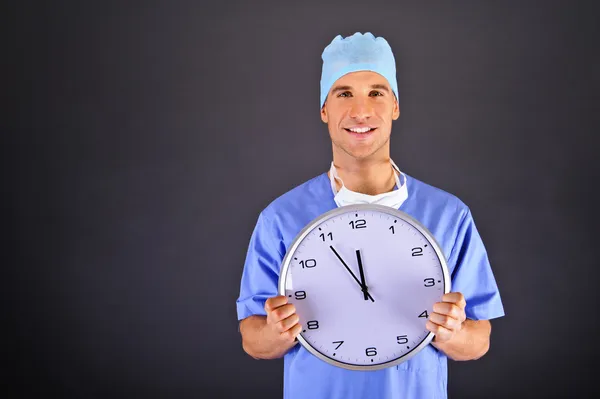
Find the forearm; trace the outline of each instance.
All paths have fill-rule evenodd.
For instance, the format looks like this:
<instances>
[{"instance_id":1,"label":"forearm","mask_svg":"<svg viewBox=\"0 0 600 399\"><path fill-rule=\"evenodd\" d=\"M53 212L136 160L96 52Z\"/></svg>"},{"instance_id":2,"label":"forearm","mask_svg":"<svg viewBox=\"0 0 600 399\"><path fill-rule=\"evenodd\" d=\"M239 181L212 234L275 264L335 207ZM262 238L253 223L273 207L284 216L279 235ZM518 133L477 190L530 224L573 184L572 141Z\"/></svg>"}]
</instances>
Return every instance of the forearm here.
<instances>
[{"instance_id":1,"label":"forearm","mask_svg":"<svg viewBox=\"0 0 600 399\"><path fill-rule=\"evenodd\" d=\"M442 343L438 342L434 339L432 345L446 354L450 358L457 361L475 360L483 356L488 351L490 343L491 325L488 320L475 320L467 319L463 322L461 330L456 333L450 340Z\"/></svg>"},{"instance_id":2,"label":"forearm","mask_svg":"<svg viewBox=\"0 0 600 399\"><path fill-rule=\"evenodd\" d=\"M291 342L279 339L278 334L267 327L267 321L265 316L254 315L245 319L240 322L240 332L242 336L242 344L245 352L256 359L275 359L284 356L297 342Z\"/></svg>"}]
</instances>

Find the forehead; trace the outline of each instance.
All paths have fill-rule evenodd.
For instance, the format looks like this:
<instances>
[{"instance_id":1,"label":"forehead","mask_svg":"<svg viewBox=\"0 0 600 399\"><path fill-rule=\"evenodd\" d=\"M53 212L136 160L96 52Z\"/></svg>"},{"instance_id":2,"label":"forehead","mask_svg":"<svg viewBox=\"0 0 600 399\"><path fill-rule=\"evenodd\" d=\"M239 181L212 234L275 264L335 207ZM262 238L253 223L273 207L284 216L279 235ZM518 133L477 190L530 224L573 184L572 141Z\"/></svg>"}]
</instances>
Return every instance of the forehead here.
<instances>
[{"instance_id":1,"label":"forehead","mask_svg":"<svg viewBox=\"0 0 600 399\"><path fill-rule=\"evenodd\" d=\"M355 87L365 85L369 86L377 84L384 85L389 87L389 83L386 78L379 74L375 72L369 71L358 71L356 72L348 73L338 79L332 86L332 88L339 85Z\"/></svg>"}]
</instances>

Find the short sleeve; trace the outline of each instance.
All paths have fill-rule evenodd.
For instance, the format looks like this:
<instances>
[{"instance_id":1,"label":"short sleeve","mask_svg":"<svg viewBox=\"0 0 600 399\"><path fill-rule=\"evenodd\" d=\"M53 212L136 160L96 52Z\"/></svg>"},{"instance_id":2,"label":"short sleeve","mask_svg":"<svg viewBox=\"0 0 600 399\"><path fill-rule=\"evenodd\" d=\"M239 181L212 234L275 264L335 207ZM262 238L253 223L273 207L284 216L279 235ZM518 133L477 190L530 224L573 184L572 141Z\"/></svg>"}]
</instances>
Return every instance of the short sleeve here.
<instances>
[{"instance_id":1,"label":"short sleeve","mask_svg":"<svg viewBox=\"0 0 600 399\"><path fill-rule=\"evenodd\" d=\"M491 267L485 247L476 227L470 211L468 207L459 227L455 243L449 259L450 264L455 265L451 278L452 282L451 292L460 292L464 295L466 302L465 310L467 318L475 320L486 320L504 316L504 310L500 295Z\"/></svg>"},{"instance_id":2,"label":"short sleeve","mask_svg":"<svg viewBox=\"0 0 600 399\"><path fill-rule=\"evenodd\" d=\"M280 266L283 260L283 256L277 248L279 241L277 231L271 222L261 213L253 232L250 241L242 274L239 299L236 300L238 320L244 319L252 315L266 315L264 308L265 300L278 294L278 283Z\"/></svg>"}]
</instances>

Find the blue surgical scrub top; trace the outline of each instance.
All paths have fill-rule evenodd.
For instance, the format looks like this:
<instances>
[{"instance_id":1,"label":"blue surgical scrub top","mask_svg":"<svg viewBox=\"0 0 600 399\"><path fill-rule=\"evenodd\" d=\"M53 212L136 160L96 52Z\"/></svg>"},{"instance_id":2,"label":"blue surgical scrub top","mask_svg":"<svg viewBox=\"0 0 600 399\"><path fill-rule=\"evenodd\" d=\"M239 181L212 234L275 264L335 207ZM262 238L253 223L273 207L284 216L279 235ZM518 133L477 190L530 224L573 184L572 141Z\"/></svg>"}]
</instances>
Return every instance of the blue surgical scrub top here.
<instances>
[{"instance_id":1,"label":"blue surgical scrub top","mask_svg":"<svg viewBox=\"0 0 600 399\"><path fill-rule=\"evenodd\" d=\"M356 398L391 399L422 399L447 398L447 357L430 344L413 357L397 366L375 371L357 371L340 368L324 362L298 344L284 356L284 399L352 399ZM485 247L477 230L469 208L457 197L405 174L409 198L398 208L420 221L432 233L445 255L452 282L451 291L464 293L467 305L465 309L467 318L475 320L496 318L505 315L497 285L491 269ZM321 214L337 207L327 173L323 173L277 198L261 212L251 238L242 275L240 293L237 303L238 321L252 315L265 315L264 305L267 298L278 295L278 282L282 260L293 240L306 225Z\"/></svg>"}]
</instances>

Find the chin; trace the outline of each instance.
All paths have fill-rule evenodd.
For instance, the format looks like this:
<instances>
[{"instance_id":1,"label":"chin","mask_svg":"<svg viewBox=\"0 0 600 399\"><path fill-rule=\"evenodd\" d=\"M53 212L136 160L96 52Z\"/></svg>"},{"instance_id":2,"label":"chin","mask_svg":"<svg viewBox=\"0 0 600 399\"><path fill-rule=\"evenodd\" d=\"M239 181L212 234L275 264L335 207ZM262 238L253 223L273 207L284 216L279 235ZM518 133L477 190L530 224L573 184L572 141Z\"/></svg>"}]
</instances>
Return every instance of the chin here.
<instances>
[{"instance_id":1,"label":"chin","mask_svg":"<svg viewBox=\"0 0 600 399\"><path fill-rule=\"evenodd\" d=\"M376 151L372 149L366 149L362 150L351 150L346 152L354 158L358 160L366 159L373 155Z\"/></svg>"},{"instance_id":2,"label":"chin","mask_svg":"<svg viewBox=\"0 0 600 399\"><path fill-rule=\"evenodd\" d=\"M375 154L380 150L382 146L375 142L369 143L365 143L362 145L351 145L342 141L333 141L334 145L340 150L344 152L353 158L358 160L362 160L367 159Z\"/></svg>"}]
</instances>

